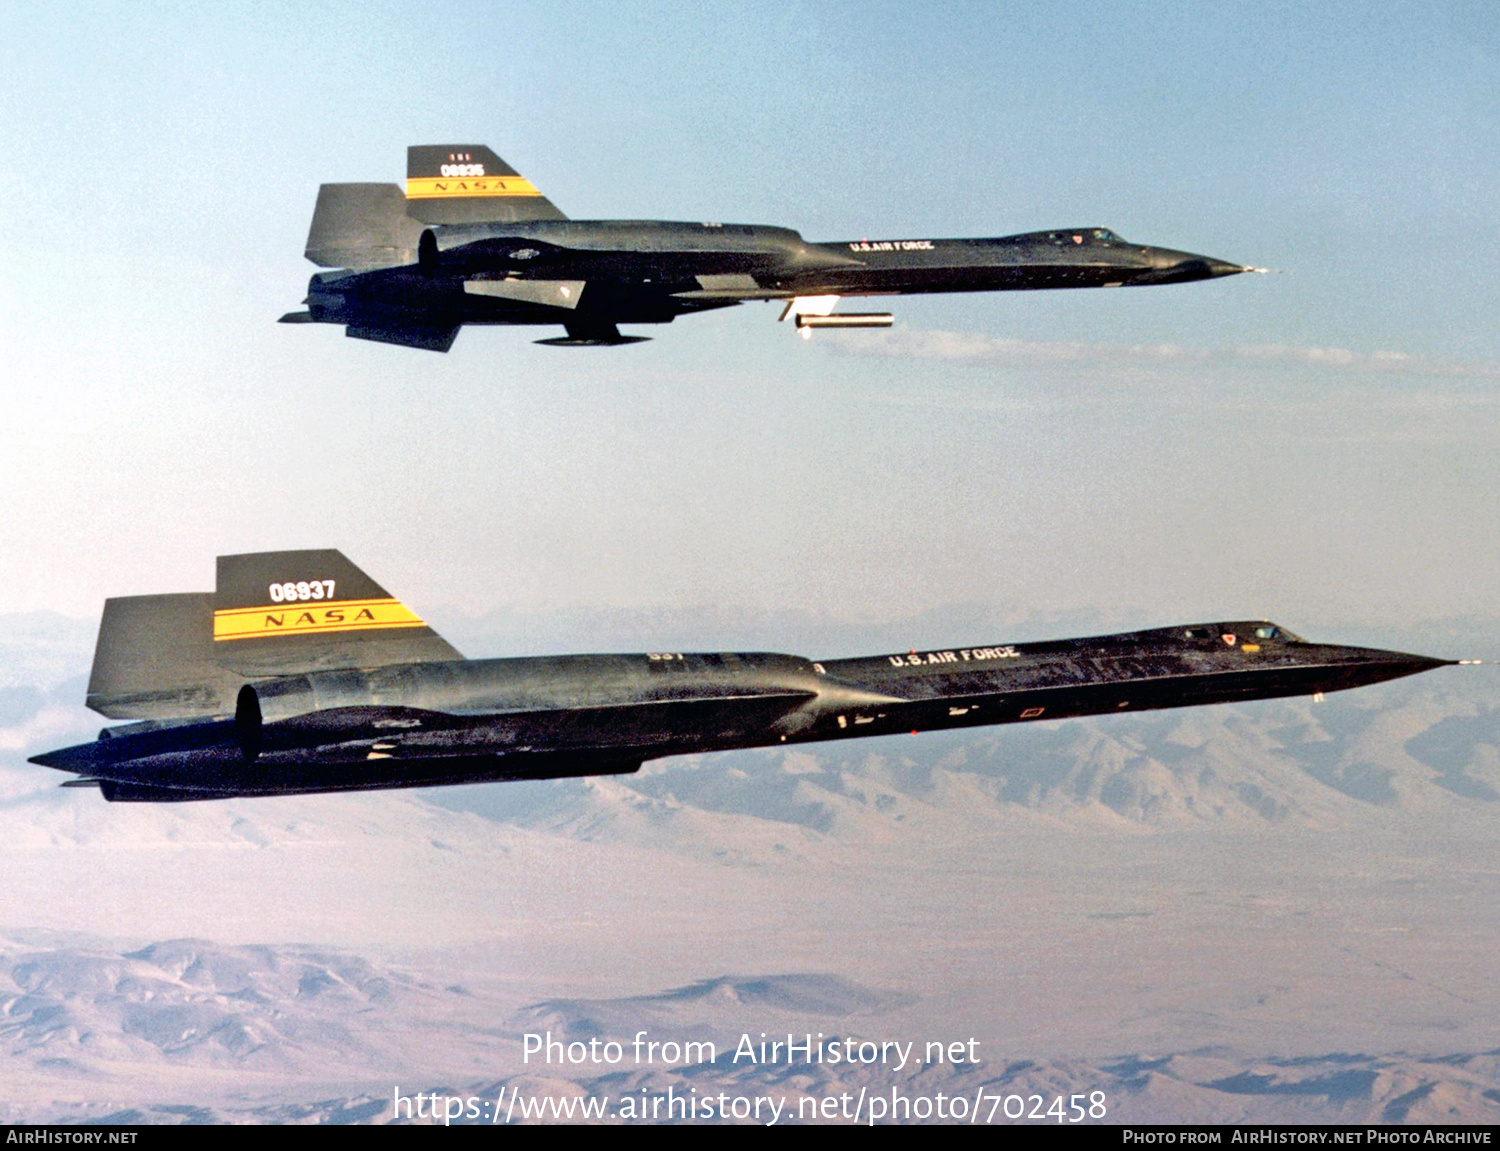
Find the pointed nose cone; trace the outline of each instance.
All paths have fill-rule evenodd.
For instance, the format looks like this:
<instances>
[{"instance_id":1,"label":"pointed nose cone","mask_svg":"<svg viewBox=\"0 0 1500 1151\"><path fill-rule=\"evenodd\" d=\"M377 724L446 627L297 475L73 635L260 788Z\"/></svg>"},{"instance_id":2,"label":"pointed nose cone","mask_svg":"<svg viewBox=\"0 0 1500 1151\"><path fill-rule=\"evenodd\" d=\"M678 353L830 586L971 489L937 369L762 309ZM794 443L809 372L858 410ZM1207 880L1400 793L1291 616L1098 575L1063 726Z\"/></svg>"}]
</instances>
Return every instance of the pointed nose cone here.
<instances>
[{"instance_id":1,"label":"pointed nose cone","mask_svg":"<svg viewBox=\"0 0 1500 1151\"><path fill-rule=\"evenodd\" d=\"M1216 278L1243 273L1254 270L1247 266L1239 265L1208 257L1198 257L1206 269L1206 278Z\"/></svg>"},{"instance_id":2,"label":"pointed nose cone","mask_svg":"<svg viewBox=\"0 0 1500 1151\"><path fill-rule=\"evenodd\" d=\"M1197 254L1166 249L1151 249L1150 254L1151 269L1137 282L1159 284L1190 282L1224 277L1255 270L1251 267Z\"/></svg>"},{"instance_id":3,"label":"pointed nose cone","mask_svg":"<svg viewBox=\"0 0 1500 1151\"><path fill-rule=\"evenodd\" d=\"M1457 661L1399 652L1385 652L1388 665L1397 670L1398 675L1413 675L1440 667L1456 665Z\"/></svg>"},{"instance_id":4,"label":"pointed nose cone","mask_svg":"<svg viewBox=\"0 0 1500 1151\"><path fill-rule=\"evenodd\" d=\"M1418 674L1440 667L1455 665L1457 661L1442 659L1415 654L1377 649L1356 649L1349 649L1352 657L1348 665L1357 669L1356 677L1358 684L1374 684Z\"/></svg>"}]
</instances>

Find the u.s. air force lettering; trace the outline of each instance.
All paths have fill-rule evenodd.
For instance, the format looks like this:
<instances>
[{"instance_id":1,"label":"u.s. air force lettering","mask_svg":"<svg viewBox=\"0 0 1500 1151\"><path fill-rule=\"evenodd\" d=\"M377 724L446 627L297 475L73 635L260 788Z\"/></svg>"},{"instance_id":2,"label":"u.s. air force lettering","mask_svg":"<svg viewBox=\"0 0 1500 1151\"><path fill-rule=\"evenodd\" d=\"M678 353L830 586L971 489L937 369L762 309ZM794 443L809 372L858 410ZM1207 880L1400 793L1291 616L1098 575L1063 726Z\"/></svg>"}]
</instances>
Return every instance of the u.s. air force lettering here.
<instances>
[{"instance_id":1,"label":"u.s. air force lettering","mask_svg":"<svg viewBox=\"0 0 1500 1151\"><path fill-rule=\"evenodd\" d=\"M912 652L907 655L894 655L887 657L893 667L911 667L938 664L947 664L1016 658L1021 654L1014 646L1008 646L921 653Z\"/></svg>"},{"instance_id":2,"label":"u.s. air force lettering","mask_svg":"<svg viewBox=\"0 0 1500 1151\"><path fill-rule=\"evenodd\" d=\"M851 251L858 252L924 251L934 250L934 244L931 240L863 241L851 242L847 245Z\"/></svg>"}]
</instances>

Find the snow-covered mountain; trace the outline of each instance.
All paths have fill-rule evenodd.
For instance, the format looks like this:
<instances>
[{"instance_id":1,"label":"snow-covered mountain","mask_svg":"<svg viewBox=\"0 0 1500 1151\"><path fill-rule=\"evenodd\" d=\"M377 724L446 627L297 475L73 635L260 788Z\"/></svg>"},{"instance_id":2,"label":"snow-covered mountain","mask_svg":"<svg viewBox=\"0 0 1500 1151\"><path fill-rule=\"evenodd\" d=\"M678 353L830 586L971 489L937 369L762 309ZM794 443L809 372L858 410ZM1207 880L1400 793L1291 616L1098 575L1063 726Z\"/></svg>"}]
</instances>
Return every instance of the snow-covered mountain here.
<instances>
[{"instance_id":1,"label":"snow-covered mountain","mask_svg":"<svg viewBox=\"0 0 1500 1151\"><path fill-rule=\"evenodd\" d=\"M543 1102L595 1100L616 1120L655 1100L761 1099L761 1120L787 1121L831 1104L842 1119L859 1098L867 1123L875 1100L892 1101L878 1119L910 1119L894 1100L931 1110L940 1095L997 1122L1083 1094L1096 1119L1112 1122L1494 1123L1500 1120L1500 1051L1318 1055L1259 1059L1224 1047L1185 1052L1116 1054L1105 1058L1030 1060L980 1045L956 1062L938 1058L891 1013L914 1000L826 975L723 976L647 995L591 1000L551 1000L525 1005L501 1020L499 1003L465 989L326 949L223 946L177 939L126 952L74 943L38 949L9 944L0 953L0 1075L32 1096L0 1100L0 1118L13 1121L151 1123L215 1122L386 1123L399 1120L395 1098L437 1094L474 1101L466 1121L495 1122L497 1109L514 1121ZM580 1063L556 1056L517 1066L527 1032L562 1044L616 1038L624 1055ZM869 1058L835 1061L794 1053L765 1054L761 1041L786 1036L868 1044ZM630 1040L641 1032L661 1040L715 1042L711 1058L637 1057ZM420 1070L435 1049L454 1067L489 1065L500 1074L447 1076ZM880 1042L906 1046L875 1059Z\"/></svg>"}]
</instances>

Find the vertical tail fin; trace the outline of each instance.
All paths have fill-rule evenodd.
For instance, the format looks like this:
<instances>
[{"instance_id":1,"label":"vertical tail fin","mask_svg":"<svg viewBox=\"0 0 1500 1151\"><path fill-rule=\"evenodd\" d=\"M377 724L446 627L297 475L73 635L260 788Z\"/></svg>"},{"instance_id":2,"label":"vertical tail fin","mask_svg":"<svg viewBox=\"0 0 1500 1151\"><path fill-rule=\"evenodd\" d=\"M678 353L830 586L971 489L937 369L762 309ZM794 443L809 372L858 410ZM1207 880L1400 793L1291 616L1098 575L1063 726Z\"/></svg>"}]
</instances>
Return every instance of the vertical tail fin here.
<instances>
[{"instance_id":1,"label":"vertical tail fin","mask_svg":"<svg viewBox=\"0 0 1500 1151\"><path fill-rule=\"evenodd\" d=\"M421 145L408 148L408 176L405 191L395 184L331 183L320 187L305 250L308 259L319 266L367 270L416 263L424 225L566 219L564 215L528 181L484 145Z\"/></svg>"},{"instance_id":2,"label":"vertical tail fin","mask_svg":"<svg viewBox=\"0 0 1500 1151\"><path fill-rule=\"evenodd\" d=\"M279 676L321 669L460 660L462 656L417 616L335 549L219 556L212 628L217 664L250 675Z\"/></svg>"},{"instance_id":3,"label":"vertical tail fin","mask_svg":"<svg viewBox=\"0 0 1500 1151\"><path fill-rule=\"evenodd\" d=\"M529 182L484 145L459 144L409 146L406 192L407 212L418 220L432 224L445 224L567 219L564 215Z\"/></svg>"},{"instance_id":4,"label":"vertical tail fin","mask_svg":"<svg viewBox=\"0 0 1500 1151\"><path fill-rule=\"evenodd\" d=\"M316 670L462 660L462 656L409 609L335 549L246 554L219 557L216 592L124 597L106 601L87 696L89 708L116 719L173 719L233 714L238 691L250 679L294 675Z\"/></svg>"},{"instance_id":5,"label":"vertical tail fin","mask_svg":"<svg viewBox=\"0 0 1500 1151\"><path fill-rule=\"evenodd\" d=\"M407 202L399 187L393 184L343 183L321 185L306 245L305 256L320 267L348 268L360 271L415 263L423 225L407 213Z\"/></svg>"},{"instance_id":6,"label":"vertical tail fin","mask_svg":"<svg viewBox=\"0 0 1500 1151\"><path fill-rule=\"evenodd\" d=\"M212 637L214 596L208 592L111 598L105 601L86 698L87 707L112 719L175 719L225 714L233 710L235 697L245 678L217 665Z\"/></svg>"}]
</instances>

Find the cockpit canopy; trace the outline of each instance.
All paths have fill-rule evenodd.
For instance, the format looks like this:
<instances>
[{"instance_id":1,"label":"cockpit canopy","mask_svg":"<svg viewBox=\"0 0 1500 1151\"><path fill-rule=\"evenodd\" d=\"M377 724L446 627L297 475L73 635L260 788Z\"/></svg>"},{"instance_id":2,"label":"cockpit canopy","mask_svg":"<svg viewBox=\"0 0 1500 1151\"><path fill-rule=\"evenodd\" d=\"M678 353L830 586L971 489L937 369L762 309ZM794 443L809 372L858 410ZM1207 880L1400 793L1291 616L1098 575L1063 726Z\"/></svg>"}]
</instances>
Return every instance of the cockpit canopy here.
<instances>
[{"instance_id":1,"label":"cockpit canopy","mask_svg":"<svg viewBox=\"0 0 1500 1151\"><path fill-rule=\"evenodd\" d=\"M1181 638L1189 640L1216 640L1229 643L1229 637L1233 637L1236 642L1245 641L1255 643L1268 641L1273 642L1306 642L1302 637L1269 621L1241 621L1210 625L1191 626L1183 629Z\"/></svg>"},{"instance_id":2,"label":"cockpit canopy","mask_svg":"<svg viewBox=\"0 0 1500 1151\"><path fill-rule=\"evenodd\" d=\"M1059 247L1102 247L1127 246L1128 242L1108 228L1086 228L1055 231L1039 234L1040 238L1044 238Z\"/></svg>"}]
</instances>

